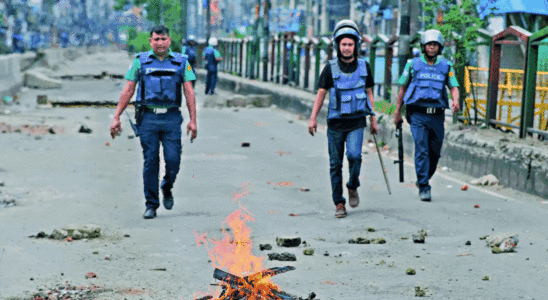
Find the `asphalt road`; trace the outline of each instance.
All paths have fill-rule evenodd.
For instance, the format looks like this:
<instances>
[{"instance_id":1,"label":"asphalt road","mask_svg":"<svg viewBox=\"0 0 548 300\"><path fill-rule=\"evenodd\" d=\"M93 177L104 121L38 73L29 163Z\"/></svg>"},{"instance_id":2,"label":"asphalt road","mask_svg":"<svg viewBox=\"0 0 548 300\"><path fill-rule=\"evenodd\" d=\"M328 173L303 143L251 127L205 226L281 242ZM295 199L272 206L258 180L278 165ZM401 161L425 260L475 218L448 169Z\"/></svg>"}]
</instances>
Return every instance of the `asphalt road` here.
<instances>
[{"instance_id":1,"label":"asphalt road","mask_svg":"<svg viewBox=\"0 0 548 300\"><path fill-rule=\"evenodd\" d=\"M251 219L245 223L251 231L252 255L263 258L261 269L290 265L297 269L272 278L281 290L304 298L313 291L319 299L415 299L415 287L421 287L432 299L545 299L548 294L548 234L546 230L548 207L541 199L501 187L460 189L471 177L440 168L433 181L433 202L419 202L412 166L406 164L406 182L398 183L397 166L392 164L394 151L382 152L393 194L388 195L377 154L369 144L365 142L360 189L361 204L343 219L334 218L335 208L331 200L325 127L313 138L307 132L307 121L275 108L206 108L198 106L198 138L192 143L184 139L182 167L174 190L175 204L173 210L158 209L158 218L144 221L141 173L143 161L138 140L128 138L132 133L124 113L122 136L111 141L108 129L114 109L103 107L37 108L34 104L38 91L26 91L8 114L0 115L0 122L21 128L20 132L0 133L0 179L5 183L0 189L0 199L15 199L16 206L0 208L0 299L31 299L32 295L66 283L95 291L91 299L188 299L214 288L213 267L206 246L197 242L196 237L205 235L208 239L223 238L222 228L230 228L223 220L238 210ZM48 233L63 226L93 224L102 228L102 238L71 242L29 238L41 231ZM519 242L514 253L493 254L480 237L502 233L519 234ZM316 251L311 257L303 254L304 246L283 248L276 245L276 237L298 236ZM267 254L288 252L296 255L297 261L284 262L268 260ZM359 238L385 238L386 244L349 244L347 240ZM414 244L411 237L418 229L428 232L425 244ZM203 84L197 84L198 104L204 103ZM94 130L91 134L78 133L81 124ZM272 244L273 250L260 251L259 244ZM85 279L87 272L96 272L97 278ZM406 275L408 268L414 268L417 275ZM233 240L238 230L234 228L228 233ZM219 97L227 96L226 92L219 91Z\"/></svg>"}]
</instances>

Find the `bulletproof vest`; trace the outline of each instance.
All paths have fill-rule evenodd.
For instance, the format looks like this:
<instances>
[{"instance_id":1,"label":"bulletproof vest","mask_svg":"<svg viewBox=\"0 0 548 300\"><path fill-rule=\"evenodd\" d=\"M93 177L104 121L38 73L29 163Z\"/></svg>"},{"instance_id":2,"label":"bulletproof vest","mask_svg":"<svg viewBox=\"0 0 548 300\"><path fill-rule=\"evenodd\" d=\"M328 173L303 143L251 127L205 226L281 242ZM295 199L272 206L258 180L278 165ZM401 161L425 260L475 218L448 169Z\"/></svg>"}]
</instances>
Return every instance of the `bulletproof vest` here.
<instances>
[{"instance_id":1,"label":"bulletproof vest","mask_svg":"<svg viewBox=\"0 0 548 300\"><path fill-rule=\"evenodd\" d=\"M204 53L207 63L207 70L210 71L217 71L217 65L218 63L215 57L215 50L213 47L209 46L205 49Z\"/></svg>"},{"instance_id":2,"label":"bulletproof vest","mask_svg":"<svg viewBox=\"0 0 548 300\"><path fill-rule=\"evenodd\" d=\"M448 100L446 88L450 66L446 59L440 59L439 63L432 65L430 65L424 62L419 58L413 58L413 77L404 97L404 103L407 105L413 105L440 108L448 108Z\"/></svg>"},{"instance_id":3,"label":"bulletproof vest","mask_svg":"<svg viewBox=\"0 0 548 300\"><path fill-rule=\"evenodd\" d=\"M327 119L353 118L370 115L374 115L372 107L365 90L366 86L367 68L364 60L358 58L358 67L356 71L352 73L343 73L338 65L337 59L329 61L331 69L334 87L330 89L330 96Z\"/></svg>"},{"instance_id":4,"label":"bulletproof vest","mask_svg":"<svg viewBox=\"0 0 548 300\"><path fill-rule=\"evenodd\" d=\"M173 56L169 56L162 61L149 55L149 52L143 52L137 55L141 64L140 75L140 79L136 101L138 105L157 106L170 107L181 106L182 91L181 86L185 70L186 60L180 53L172 53Z\"/></svg>"}]
</instances>

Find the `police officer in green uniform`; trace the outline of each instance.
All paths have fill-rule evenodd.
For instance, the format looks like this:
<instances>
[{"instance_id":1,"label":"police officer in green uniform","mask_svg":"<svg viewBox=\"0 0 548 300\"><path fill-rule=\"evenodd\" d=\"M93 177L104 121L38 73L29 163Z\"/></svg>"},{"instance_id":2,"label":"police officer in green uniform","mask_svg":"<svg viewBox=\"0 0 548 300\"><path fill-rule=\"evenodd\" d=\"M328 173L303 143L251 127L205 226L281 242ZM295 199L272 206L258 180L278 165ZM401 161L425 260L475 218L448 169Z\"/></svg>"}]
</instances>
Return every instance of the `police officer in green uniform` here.
<instances>
[{"instance_id":1,"label":"police officer in green uniform","mask_svg":"<svg viewBox=\"0 0 548 300\"><path fill-rule=\"evenodd\" d=\"M179 171L182 151L181 128L183 120L180 108L182 103L182 91L184 93L190 118L187 128L187 135L191 132L191 141L197 137L196 107L192 81L196 79L191 66L183 55L170 50L171 40L169 33L169 29L161 24L152 28L149 40L152 51L138 53L126 75L127 83L121 94L110 128L110 132L113 139L121 132L120 116L126 108L138 85L136 100L136 115L137 131L140 137L144 160L143 179L146 204L146 210L143 217L149 219L156 217L156 210L160 207L159 196L159 150L162 143L166 168L165 173L160 187L163 195L163 204L166 210L172 209L174 202L172 190L176 177Z\"/></svg>"},{"instance_id":2,"label":"police officer in green uniform","mask_svg":"<svg viewBox=\"0 0 548 300\"><path fill-rule=\"evenodd\" d=\"M415 166L420 199L424 201L431 201L431 188L429 181L435 173L441 152L444 136L445 109L451 108L454 114L459 111L459 91L454 69L451 63L440 56L445 43L443 35L437 30L432 29L424 32L421 38L421 46L423 55L408 61L399 82L400 86L394 120L396 125L403 121L401 115L401 106L406 105L406 118L410 125L415 145ZM446 86L450 88L452 103L449 102Z\"/></svg>"},{"instance_id":3,"label":"police officer in green uniform","mask_svg":"<svg viewBox=\"0 0 548 300\"><path fill-rule=\"evenodd\" d=\"M359 59L358 51L360 47L361 37L357 26L352 20L342 20L335 26L333 41L337 54L337 58L330 61L320 75L317 93L310 119L308 131L313 136L317 129L317 123L316 118L323 104L327 91L329 91L329 99L327 121L327 134L330 163L330 176L332 191L332 199L335 206L335 217L344 218L347 214L345 206L346 200L343 196L343 187L342 168L345 149L349 168L349 179L346 185L348 192L350 207L358 207L359 201L358 188L360 184L359 178L362 161L361 155L363 142L364 130L367 125L367 116L371 116L370 133L376 133L377 129L373 101L373 92L374 82L369 65L365 60Z\"/></svg>"}]
</instances>

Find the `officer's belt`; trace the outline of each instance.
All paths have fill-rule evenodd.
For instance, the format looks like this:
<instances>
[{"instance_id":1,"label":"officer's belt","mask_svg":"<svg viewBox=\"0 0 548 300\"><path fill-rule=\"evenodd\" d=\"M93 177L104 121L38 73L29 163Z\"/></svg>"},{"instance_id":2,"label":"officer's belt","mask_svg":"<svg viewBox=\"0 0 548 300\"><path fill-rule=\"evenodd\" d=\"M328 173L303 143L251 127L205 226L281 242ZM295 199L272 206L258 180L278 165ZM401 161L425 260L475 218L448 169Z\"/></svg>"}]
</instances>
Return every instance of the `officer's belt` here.
<instances>
[{"instance_id":1,"label":"officer's belt","mask_svg":"<svg viewBox=\"0 0 548 300\"><path fill-rule=\"evenodd\" d=\"M170 112L179 112L179 107L161 108L150 108L145 106L144 108L144 112L150 112L156 114L162 114Z\"/></svg>"},{"instance_id":2,"label":"officer's belt","mask_svg":"<svg viewBox=\"0 0 548 300\"><path fill-rule=\"evenodd\" d=\"M415 113L415 112L424 114L433 115L440 115L444 114L444 108L427 107L414 105L407 105L406 110L410 113Z\"/></svg>"}]
</instances>

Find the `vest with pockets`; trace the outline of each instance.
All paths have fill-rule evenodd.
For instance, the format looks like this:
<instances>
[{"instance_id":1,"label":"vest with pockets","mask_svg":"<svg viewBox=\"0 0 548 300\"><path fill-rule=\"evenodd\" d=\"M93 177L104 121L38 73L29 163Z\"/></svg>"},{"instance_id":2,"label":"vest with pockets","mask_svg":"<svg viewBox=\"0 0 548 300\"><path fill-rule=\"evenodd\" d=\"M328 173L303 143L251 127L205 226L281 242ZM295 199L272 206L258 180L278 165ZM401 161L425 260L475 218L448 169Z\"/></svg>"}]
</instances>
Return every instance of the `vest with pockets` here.
<instances>
[{"instance_id":1,"label":"vest with pockets","mask_svg":"<svg viewBox=\"0 0 548 300\"><path fill-rule=\"evenodd\" d=\"M450 66L446 59L440 59L439 63L432 65L430 65L424 62L419 58L413 58L413 77L404 97L404 103L407 105L414 105L426 107L443 108L449 108L446 87Z\"/></svg>"},{"instance_id":2,"label":"vest with pockets","mask_svg":"<svg viewBox=\"0 0 548 300\"><path fill-rule=\"evenodd\" d=\"M172 107L180 107L182 99L182 87L184 70L186 63L186 59L182 54L173 52L173 56L168 57L162 61L149 56L149 52L143 52L137 55L141 64L140 75L140 79L136 101L138 105Z\"/></svg>"},{"instance_id":3,"label":"vest with pockets","mask_svg":"<svg viewBox=\"0 0 548 300\"><path fill-rule=\"evenodd\" d=\"M375 114L372 108L366 92L366 84L367 70L365 61L358 58L358 67L356 71L352 73L343 73L338 64L337 59L329 61L332 73L334 87L330 89L330 96L327 119L356 118Z\"/></svg>"}]
</instances>

